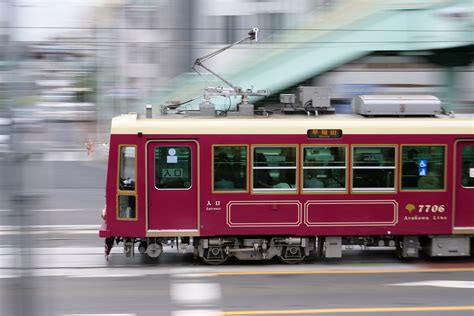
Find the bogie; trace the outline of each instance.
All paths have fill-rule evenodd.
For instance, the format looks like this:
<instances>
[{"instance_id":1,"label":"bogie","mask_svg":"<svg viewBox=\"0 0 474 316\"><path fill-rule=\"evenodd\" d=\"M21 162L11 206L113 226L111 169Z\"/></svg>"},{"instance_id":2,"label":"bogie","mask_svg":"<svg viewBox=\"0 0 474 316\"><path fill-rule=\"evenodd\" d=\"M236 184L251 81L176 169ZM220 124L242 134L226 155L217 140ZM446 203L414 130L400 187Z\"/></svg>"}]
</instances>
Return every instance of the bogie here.
<instances>
[{"instance_id":1,"label":"bogie","mask_svg":"<svg viewBox=\"0 0 474 316\"><path fill-rule=\"evenodd\" d=\"M139 253L154 259L159 258L163 253L165 247L174 247L179 240L186 241L180 249L184 249L189 245L193 247L195 256L205 263L212 265L220 265L232 258L242 261L267 261L277 258L285 264L297 264L309 259L328 258L341 258L343 249L353 249L355 245L361 249L374 248L393 249L400 259L417 259L422 252L431 257L462 256L469 256L471 252L471 239L467 237L443 235L431 236L391 236L372 236L344 237L338 236L324 237L297 237L291 236L239 238L235 237L194 238L194 245L191 238L173 238L169 239L153 238L122 238L106 239L109 246L114 239L117 243L123 243L124 252L127 257L133 257L135 253L135 244Z\"/></svg>"}]
</instances>

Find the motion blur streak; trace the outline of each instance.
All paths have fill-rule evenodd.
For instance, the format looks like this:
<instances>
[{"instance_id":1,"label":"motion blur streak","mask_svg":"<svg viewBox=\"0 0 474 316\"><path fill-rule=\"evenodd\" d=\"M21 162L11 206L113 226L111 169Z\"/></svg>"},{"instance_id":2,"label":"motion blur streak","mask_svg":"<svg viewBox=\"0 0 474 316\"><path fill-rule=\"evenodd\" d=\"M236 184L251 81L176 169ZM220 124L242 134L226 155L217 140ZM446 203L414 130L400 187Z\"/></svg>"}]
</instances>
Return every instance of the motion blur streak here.
<instances>
[{"instance_id":1,"label":"motion blur streak","mask_svg":"<svg viewBox=\"0 0 474 316\"><path fill-rule=\"evenodd\" d=\"M338 313L342 314L363 313L382 313L405 312L424 312L447 311L474 311L474 306L433 306L429 307L392 307L370 308L346 308L324 309L287 310L278 310L256 311L246 311L224 312L221 314L225 316L236 315L286 315L309 314L334 314Z\"/></svg>"},{"instance_id":2,"label":"motion blur streak","mask_svg":"<svg viewBox=\"0 0 474 316\"><path fill-rule=\"evenodd\" d=\"M431 268L425 269L422 268L418 269L397 269L363 270L364 269L356 270L339 270L313 271L309 270L303 271L257 271L235 272L220 272L205 274L200 274L204 276L206 275L213 276L233 276L256 275L293 275L322 274L363 274L398 273L415 273L430 272L432 273L437 272L474 271L474 268L443 268L439 269L435 268Z\"/></svg>"}]
</instances>

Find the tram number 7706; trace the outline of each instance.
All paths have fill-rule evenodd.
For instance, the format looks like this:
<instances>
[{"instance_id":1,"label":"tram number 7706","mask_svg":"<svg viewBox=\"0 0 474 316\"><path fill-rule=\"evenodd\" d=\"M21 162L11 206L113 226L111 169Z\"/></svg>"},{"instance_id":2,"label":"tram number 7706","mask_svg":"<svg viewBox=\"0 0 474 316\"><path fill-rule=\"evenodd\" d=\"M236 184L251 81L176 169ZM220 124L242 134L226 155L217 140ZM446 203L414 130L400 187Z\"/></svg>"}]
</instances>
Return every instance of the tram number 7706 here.
<instances>
[{"instance_id":1,"label":"tram number 7706","mask_svg":"<svg viewBox=\"0 0 474 316\"><path fill-rule=\"evenodd\" d=\"M418 212L421 213L441 213L445 212L445 205L431 205L427 204L429 205L418 205Z\"/></svg>"}]
</instances>

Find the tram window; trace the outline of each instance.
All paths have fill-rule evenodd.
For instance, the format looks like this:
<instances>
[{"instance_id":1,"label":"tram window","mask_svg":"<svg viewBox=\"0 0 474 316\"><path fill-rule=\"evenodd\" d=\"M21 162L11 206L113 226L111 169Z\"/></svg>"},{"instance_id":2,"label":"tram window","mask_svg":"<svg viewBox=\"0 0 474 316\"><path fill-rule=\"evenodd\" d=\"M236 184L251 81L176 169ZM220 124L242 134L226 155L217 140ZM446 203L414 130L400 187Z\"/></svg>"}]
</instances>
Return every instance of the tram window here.
<instances>
[{"instance_id":1,"label":"tram window","mask_svg":"<svg viewBox=\"0 0 474 316\"><path fill-rule=\"evenodd\" d=\"M462 151L462 173L461 180L462 186L467 187L474 187L474 146L465 146Z\"/></svg>"},{"instance_id":2,"label":"tram window","mask_svg":"<svg viewBox=\"0 0 474 316\"><path fill-rule=\"evenodd\" d=\"M118 198L118 218L121 219L135 219L136 217L136 197L133 195L119 195Z\"/></svg>"},{"instance_id":3,"label":"tram window","mask_svg":"<svg viewBox=\"0 0 474 316\"><path fill-rule=\"evenodd\" d=\"M408 146L404 145L402 148L402 167L401 186L403 190L439 190L444 188L445 150L445 146Z\"/></svg>"},{"instance_id":4,"label":"tram window","mask_svg":"<svg viewBox=\"0 0 474 316\"><path fill-rule=\"evenodd\" d=\"M191 187L191 148L187 146L161 146L155 148L155 187L159 189L187 189Z\"/></svg>"},{"instance_id":5,"label":"tram window","mask_svg":"<svg viewBox=\"0 0 474 316\"><path fill-rule=\"evenodd\" d=\"M354 191L395 191L395 147L389 146L372 147L364 146L355 146L353 149L353 187Z\"/></svg>"},{"instance_id":6,"label":"tram window","mask_svg":"<svg viewBox=\"0 0 474 316\"><path fill-rule=\"evenodd\" d=\"M247 146L214 146L213 151L214 191L247 191Z\"/></svg>"},{"instance_id":7,"label":"tram window","mask_svg":"<svg viewBox=\"0 0 474 316\"><path fill-rule=\"evenodd\" d=\"M280 190L291 191L296 191L296 147L255 147L253 150L253 187L255 191L262 191L271 190L276 191Z\"/></svg>"},{"instance_id":8,"label":"tram window","mask_svg":"<svg viewBox=\"0 0 474 316\"><path fill-rule=\"evenodd\" d=\"M341 146L325 147L327 146L316 146L314 147L304 147L303 154L303 190L308 191L344 191L346 187L346 148Z\"/></svg>"},{"instance_id":9,"label":"tram window","mask_svg":"<svg viewBox=\"0 0 474 316\"><path fill-rule=\"evenodd\" d=\"M120 146L120 156L119 179L119 190L126 191L135 191L136 167L135 161L136 159L136 150L134 146Z\"/></svg>"}]
</instances>

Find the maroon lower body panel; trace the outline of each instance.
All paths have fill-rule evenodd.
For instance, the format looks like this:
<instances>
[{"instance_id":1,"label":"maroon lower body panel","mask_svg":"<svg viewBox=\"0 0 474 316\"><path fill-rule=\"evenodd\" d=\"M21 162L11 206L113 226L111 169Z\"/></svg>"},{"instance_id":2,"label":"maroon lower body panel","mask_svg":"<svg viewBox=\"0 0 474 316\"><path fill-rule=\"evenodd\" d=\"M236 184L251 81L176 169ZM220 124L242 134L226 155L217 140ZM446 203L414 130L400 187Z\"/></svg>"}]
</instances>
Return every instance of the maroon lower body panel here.
<instances>
[{"instance_id":1,"label":"maroon lower body panel","mask_svg":"<svg viewBox=\"0 0 474 316\"><path fill-rule=\"evenodd\" d=\"M398 204L394 201L354 200L349 201L345 200L332 200L327 201L309 201L305 203L305 224L310 227L317 226L392 226L397 223L398 215Z\"/></svg>"}]
</instances>

